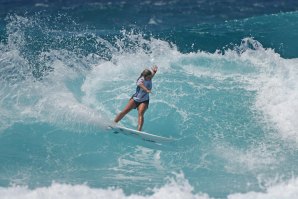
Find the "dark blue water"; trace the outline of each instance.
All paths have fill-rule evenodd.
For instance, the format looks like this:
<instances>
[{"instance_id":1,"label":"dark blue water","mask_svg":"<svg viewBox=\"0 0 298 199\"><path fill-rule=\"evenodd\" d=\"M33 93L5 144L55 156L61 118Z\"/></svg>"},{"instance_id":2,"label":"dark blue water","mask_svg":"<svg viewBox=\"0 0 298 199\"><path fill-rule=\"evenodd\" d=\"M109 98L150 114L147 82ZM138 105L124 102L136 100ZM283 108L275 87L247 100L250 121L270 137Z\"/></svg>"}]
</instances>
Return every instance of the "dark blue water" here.
<instances>
[{"instance_id":1,"label":"dark blue water","mask_svg":"<svg viewBox=\"0 0 298 199\"><path fill-rule=\"evenodd\" d=\"M62 192L64 198L189 198L298 198L297 158L298 128L297 124L298 90L297 46L298 22L297 1L153 1L50 1L6 1L0 0L0 186L1 198L60 198ZM144 130L158 135L176 138L175 142L164 144L154 144L123 135L116 135L106 130L106 126L124 107L135 89L135 82L142 70L158 64L159 70L154 78L150 106L145 115ZM132 128L137 127L137 111L132 111L121 121L122 125Z\"/></svg>"}]
</instances>

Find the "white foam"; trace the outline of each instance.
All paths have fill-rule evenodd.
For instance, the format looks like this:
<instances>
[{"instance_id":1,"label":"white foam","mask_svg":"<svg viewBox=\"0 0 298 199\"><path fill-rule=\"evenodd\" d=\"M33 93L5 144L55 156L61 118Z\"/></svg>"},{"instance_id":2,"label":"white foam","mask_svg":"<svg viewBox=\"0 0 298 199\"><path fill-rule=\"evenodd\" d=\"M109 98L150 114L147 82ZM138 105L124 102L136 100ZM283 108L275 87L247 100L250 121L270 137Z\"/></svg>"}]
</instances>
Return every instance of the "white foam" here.
<instances>
[{"instance_id":1,"label":"white foam","mask_svg":"<svg viewBox=\"0 0 298 199\"><path fill-rule=\"evenodd\" d=\"M0 191L1 199L40 199L46 198L50 199L54 198L65 199L83 198L120 199L212 199L212 197L205 193L195 193L192 186L184 178L180 173L177 180L170 179L164 186L158 188L154 188L152 194L127 194L120 188L109 188L105 189L99 188L92 188L84 184L80 185L76 185L53 183L48 187L42 187L31 189L25 186L0 187ZM280 183L267 188L262 192L253 191L245 193L233 193L225 197L228 199L294 199L298 198L298 178L292 179L287 182Z\"/></svg>"},{"instance_id":2,"label":"white foam","mask_svg":"<svg viewBox=\"0 0 298 199\"><path fill-rule=\"evenodd\" d=\"M50 123L77 130L78 125L87 127L89 125L98 127L101 126L102 116L98 112L79 102L70 90L69 90L64 82L76 75L61 62L54 61L52 66L55 67L55 71L41 81L35 81L33 77L27 75L25 70L16 69L16 73L14 73L19 79L23 78L25 80L16 80L16 82L9 82L12 80L3 81L4 83L0 94L1 98L0 103L2 112L0 114L2 124L0 128L6 128L17 122L34 122L38 121ZM21 55L17 54L15 59L19 57ZM25 76L16 75L20 73Z\"/></svg>"},{"instance_id":3,"label":"white foam","mask_svg":"<svg viewBox=\"0 0 298 199\"><path fill-rule=\"evenodd\" d=\"M215 60L215 64L209 64L207 68L202 65L187 65L184 70L189 74L199 77L209 77L219 81L231 79L236 82L245 84L244 88L256 92L256 97L255 108L261 112L268 124L274 127L282 138L298 143L298 125L297 121L298 115L298 67L297 69L298 59L284 59L272 49L266 49L257 41L251 38L245 38L237 50L229 50L223 55L211 54L211 55L200 53L195 54L188 58L206 56L209 61ZM229 71L227 67L235 64L236 67Z\"/></svg>"},{"instance_id":4,"label":"white foam","mask_svg":"<svg viewBox=\"0 0 298 199\"><path fill-rule=\"evenodd\" d=\"M298 115L298 81L297 83L298 75L298 68L296 67L298 63L298 59L284 60L280 58L276 60L272 60L271 64L276 67L269 68L273 71L266 71L266 74L260 75L263 80L263 85L260 89L258 93L256 104L258 108L264 112L266 117L275 125L281 134L282 137L296 141L298 144L298 125L297 121Z\"/></svg>"},{"instance_id":5,"label":"white foam","mask_svg":"<svg viewBox=\"0 0 298 199\"><path fill-rule=\"evenodd\" d=\"M22 52L23 45L26 45L26 29L37 24L33 19L14 15L8 17L7 31L8 39L7 43L0 43L0 48L1 52L0 59L1 66L0 81L1 85L0 96L0 117L1 131L18 122L30 123L35 122L45 122L65 128L69 128L73 130L83 130L87 128L95 128L102 127L105 122L102 115L95 110L80 102L77 96L68 88L68 84L75 82L78 77L84 75L84 67L90 63L90 56L82 57L73 52L65 50L49 50L41 53L37 58L40 64L46 68L54 69L50 71L45 70L41 80L35 78L33 74L35 66L32 66Z\"/></svg>"},{"instance_id":6,"label":"white foam","mask_svg":"<svg viewBox=\"0 0 298 199\"><path fill-rule=\"evenodd\" d=\"M125 194L123 190L119 188L109 188L105 189L97 188L92 188L86 185L74 185L54 183L48 187L43 187L37 188L32 190L27 187L21 186L15 186L7 188L0 187L0 194L2 199L23 199L56 198L66 199L79 198L88 198L117 199L183 199L209 199L210 197L206 194L199 193L195 194L193 192L193 187L184 178L183 174L176 174L177 180L169 179L167 184L160 188L155 188L152 190L153 194L130 194L132 195Z\"/></svg>"},{"instance_id":7,"label":"white foam","mask_svg":"<svg viewBox=\"0 0 298 199\"><path fill-rule=\"evenodd\" d=\"M287 182L282 183L272 186L268 188L263 192L256 192L252 191L247 193L238 193L232 194L227 197L229 199L294 199L298 198L298 179L296 178L297 179L293 179Z\"/></svg>"},{"instance_id":8,"label":"white foam","mask_svg":"<svg viewBox=\"0 0 298 199\"><path fill-rule=\"evenodd\" d=\"M271 49L264 49L258 44L258 49L244 51L241 55L240 61L250 62L259 72L259 74L251 78L250 82L255 88L257 92L256 99L256 108L263 113L267 121L277 129L281 136L281 137L289 140L293 140L298 144L298 125L297 121L298 115L298 81L297 83L298 75L298 59L285 59ZM256 41L251 39L253 43Z\"/></svg>"}]
</instances>

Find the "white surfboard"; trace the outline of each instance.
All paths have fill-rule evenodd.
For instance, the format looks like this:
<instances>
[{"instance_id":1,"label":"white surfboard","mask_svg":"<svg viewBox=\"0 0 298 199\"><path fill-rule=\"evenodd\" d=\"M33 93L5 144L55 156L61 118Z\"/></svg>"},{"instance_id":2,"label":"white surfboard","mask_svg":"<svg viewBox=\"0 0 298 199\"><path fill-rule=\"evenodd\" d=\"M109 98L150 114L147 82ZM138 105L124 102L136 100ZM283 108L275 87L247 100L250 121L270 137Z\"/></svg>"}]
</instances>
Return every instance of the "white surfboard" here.
<instances>
[{"instance_id":1,"label":"white surfboard","mask_svg":"<svg viewBox=\"0 0 298 199\"><path fill-rule=\"evenodd\" d=\"M175 140L171 138L168 138L152 134L141 131L139 131L132 129L117 125L110 125L109 128L110 129L115 133L121 133L125 135L136 137L143 140L151 142L170 142Z\"/></svg>"}]
</instances>

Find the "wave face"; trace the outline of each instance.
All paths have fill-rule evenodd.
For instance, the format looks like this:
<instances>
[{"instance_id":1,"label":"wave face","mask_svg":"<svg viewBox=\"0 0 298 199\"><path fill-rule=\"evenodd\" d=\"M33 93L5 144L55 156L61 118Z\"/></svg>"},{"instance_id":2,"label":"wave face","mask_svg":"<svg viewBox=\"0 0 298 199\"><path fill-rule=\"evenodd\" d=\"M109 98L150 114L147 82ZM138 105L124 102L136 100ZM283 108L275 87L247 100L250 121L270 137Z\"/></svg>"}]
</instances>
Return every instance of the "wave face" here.
<instances>
[{"instance_id":1,"label":"wave face","mask_svg":"<svg viewBox=\"0 0 298 199\"><path fill-rule=\"evenodd\" d=\"M20 6L18 2L1 3L12 10L6 14L1 8L0 36L0 195L6 198L27 198L54 197L64 192L64 198L214 198L295 198L298 194L297 184L298 110L298 64L296 43L298 12L272 14L274 6L267 9L268 13L244 12L245 16L235 13L211 17L210 11L202 15L195 15L197 22L184 23L189 15L183 15L181 21L176 21L177 29L170 31L173 24L167 23L171 18L169 14L180 8L190 9L195 2L150 2L140 4L134 3L134 9L149 9L149 19L140 11L135 26L127 25L129 19L121 17L129 3L113 1L109 3L88 2L82 5L76 2L56 3L31 3ZM106 130L106 126L124 107L135 89L136 80L144 68L148 68L156 63L160 68L153 81L153 93L150 97L150 106L145 115L144 131L167 137L177 138L175 142L161 145L146 142L122 135L116 135ZM103 11L97 15L110 16L109 20L120 20L124 27L114 28L109 24L101 23L102 18L91 18L95 11ZM120 123L134 129L137 125L137 111L132 111ZM168 10L160 18L153 14L157 10ZM287 38L283 37L285 30L290 30ZM80 5L82 14L76 18ZM21 8L26 8L28 12L23 14ZM263 6L261 1L255 8ZM246 5L236 5L241 9ZM14 10L12 5L18 5ZM287 10L285 3L283 9Z\"/></svg>"}]
</instances>

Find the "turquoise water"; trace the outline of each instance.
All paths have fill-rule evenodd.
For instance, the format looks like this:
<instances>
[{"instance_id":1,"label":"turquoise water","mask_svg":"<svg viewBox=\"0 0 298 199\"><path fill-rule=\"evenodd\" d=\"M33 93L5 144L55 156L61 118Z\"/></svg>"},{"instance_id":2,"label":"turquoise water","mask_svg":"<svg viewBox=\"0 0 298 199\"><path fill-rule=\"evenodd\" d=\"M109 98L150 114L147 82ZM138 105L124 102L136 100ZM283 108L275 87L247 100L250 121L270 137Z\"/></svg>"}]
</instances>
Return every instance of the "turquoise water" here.
<instances>
[{"instance_id":1,"label":"turquoise water","mask_svg":"<svg viewBox=\"0 0 298 199\"><path fill-rule=\"evenodd\" d=\"M108 3L88 3L82 5L74 2L68 2L64 4L36 3L31 4L1 3L11 11L1 11L0 36L0 193L5 198L166 198L298 198L297 157L298 130L297 121L298 103L297 32L297 14L295 2L281 5L277 2L267 5L267 10L261 12L262 2L252 8L244 2L227 6L221 15L203 3L191 10L199 2L191 1L184 3L177 1L170 2L154 1L142 4L134 2L132 8L125 2L112 1ZM163 144L150 143L120 134L116 135L106 130L106 123L113 119L117 113L123 109L135 89L135 82L142 70L156 64L160 68L153 81L153 93L150 97L150 107L145 115L144 131L167 137L177 138L176 142ZM137 125L137 111L132 111L120 123L134 129ZM138 19L132 21L130 13L137 13ZM179 20L173 21L177 17L173 12L179 10ZM199 8L206 9L204 13L197 12ZM222 6L214 1L218 9ZM236 12L229 12L234 7Z\"/></svg>"}]
</instances>

